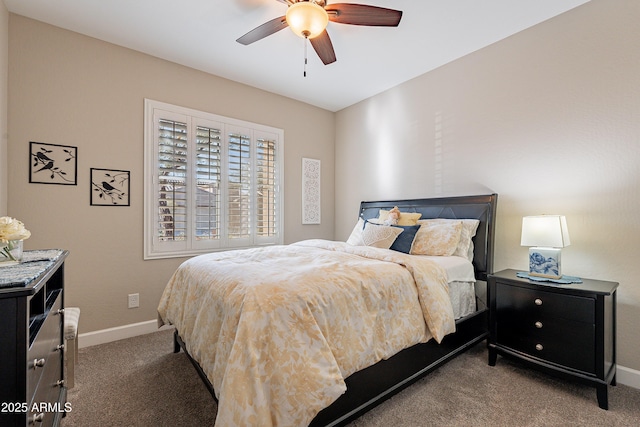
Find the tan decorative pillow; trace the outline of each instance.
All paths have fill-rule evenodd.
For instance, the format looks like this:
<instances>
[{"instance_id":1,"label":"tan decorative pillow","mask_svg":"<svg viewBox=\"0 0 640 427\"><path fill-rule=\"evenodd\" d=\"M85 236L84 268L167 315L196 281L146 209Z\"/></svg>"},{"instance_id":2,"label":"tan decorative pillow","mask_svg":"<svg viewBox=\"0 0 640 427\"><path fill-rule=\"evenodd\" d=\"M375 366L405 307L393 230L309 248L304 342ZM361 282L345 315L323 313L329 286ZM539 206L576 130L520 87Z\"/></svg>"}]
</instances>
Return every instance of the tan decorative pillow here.
<instances>
[{"instance_id":1,"label":"tan decorative pillow","mask_svg":"<svg viewBox=\"0 0 640 427\"><path fill-rule=\"evenodd\" d=\"M416 225L422 214L420 213L415 213L401 212L399 220L397 225L408 226L412 225ZM389 214L389 210L380 209L378 219L382 222L387 219Z\"/></svg>"},{"instance_id":2,"label":"tan decorative pillow","mask_svg":"<svg viewBox=\"0 0 640 427\"><path fill-rule=\"evenodd\" d=\"M417 222L420 224L424 221L430 221L455 222L462 221L462 227L460 239L456 249L452 255L466 258L470 261L473 261L474 254L473 251L474 249L472 239L476 234L480 221L476 219L446 219L438 218L440 219L426 220L421 220Z\"/></svg>"},{"instance_id":3,"label":"tan decorative pillow","mask_svg":"<svg viewBox=\"0 0 640 427\"><path fill-rule=\"evenodd\" d=\"M420 255L447 256L451 256L456 250L461 237L462 227L462 221L421 220L420 223L421 226L417 233L411 250L411 254Z\"/></svg>"},{"instance_id":4,"label":"tan decorative pillow","mask_svg":"<svg viewBox=\"0 0 640 427\"><path fill-rule=\"evenodd\" d=\"M397 237L403 232L402 228L395 227L377 224L359 219L350 236L346 243L356 246L370 246L379 248L388 249L392 246Z\"/></svg>"}]
</instances>

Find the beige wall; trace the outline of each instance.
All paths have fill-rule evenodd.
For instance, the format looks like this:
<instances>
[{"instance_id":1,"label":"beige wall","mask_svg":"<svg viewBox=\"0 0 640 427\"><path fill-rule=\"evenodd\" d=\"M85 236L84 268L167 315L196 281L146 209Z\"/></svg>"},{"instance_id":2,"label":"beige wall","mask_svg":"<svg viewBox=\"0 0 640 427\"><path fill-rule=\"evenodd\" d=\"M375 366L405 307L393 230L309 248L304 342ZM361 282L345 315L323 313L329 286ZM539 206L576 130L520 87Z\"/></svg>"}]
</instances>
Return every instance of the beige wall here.
<instances>
[{"instance_id":1,"label":"beige wall","mask_svg":"<svg viewBox=\"0 0 640 427\"><path fill-rule=\"evenodd\" d=\"M640 324L640 250L640 196L640 3L636 0L594 0L589 3L337 113L336 122L336 213L336 239L346 238L355 220L360 199L408 198L494 192L499 193L495 269L528 269L527 248L520 246L521 216L535 214L566 214L572 245L562 251L565 274L620 282L618 297L618 355L620 365L640 370L640 339L636 330Z\"/></svg>"},{"instance_id":2,"label":"beige wall","mask_svg":"<svg viewBox=\"0 0 640 427\"><path fill-rule=\"evenodd\" d=\"M24 222L33 235L24 243L27 249L59 247L70 250L71 254L66 265L67 290L65 299L68 306L78 306L82 309L81 333L156 319L157 304L164 286L182 259L143 261L143 99L148 98L284 129L285 141L285 244L307 238L332 238L334 233L333 213L334 161L334 114L308 105L19 16L11 14L9 18L9 189L9 213ZM78 186L28 184L29 141L76 146L78 150ZM91 167L131 170L131 207L106 207L90 206L89 172ZM301 225L301 160L303 156L322 160L322 225ZM140 309L127 309L127 294L140 292Z\"/></svg>"},{"instance_id":3,"label":"beige wall","mask_svg":"<svg viewBox=\"0 0 640 427\"><path fill-rule=\"evenodd\" d=\"M8 190L7 183L8 172L7 151L7 106L8 100L7 91L8 69L8 20L9 14L3 2L0 2L0 216L7 216L7 194Z\"/></svg>"}]
</instances>

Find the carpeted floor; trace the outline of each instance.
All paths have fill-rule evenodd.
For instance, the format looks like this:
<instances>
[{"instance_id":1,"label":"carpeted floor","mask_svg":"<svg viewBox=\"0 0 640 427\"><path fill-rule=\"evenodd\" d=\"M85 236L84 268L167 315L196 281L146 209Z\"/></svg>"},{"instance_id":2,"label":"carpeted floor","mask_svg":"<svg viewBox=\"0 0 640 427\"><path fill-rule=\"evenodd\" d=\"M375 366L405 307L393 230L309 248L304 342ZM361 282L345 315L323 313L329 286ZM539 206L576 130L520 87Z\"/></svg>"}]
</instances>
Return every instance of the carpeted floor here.
<instances>
[{"instance_id":1,"label":"carpeted floor","mask_svg":"<svg viewBox=\"0 0 640 427\"><path fill-rule=\"evenodd\" d=\"M560 380L527 368L519 363L499 357L496 367L487 366L487 351L483 342L353 422L351 427L479 426L640 426L640 390L621 385L609 388L609 411L598 408L595 388ZM183 352L174 355L171 330L151 334L79 350L79 364L76 369L76 386L67 394L73 410L63 419L62 427L89 426L212 426L215 420L216 404Z\"/></svg>"}]
</instances>

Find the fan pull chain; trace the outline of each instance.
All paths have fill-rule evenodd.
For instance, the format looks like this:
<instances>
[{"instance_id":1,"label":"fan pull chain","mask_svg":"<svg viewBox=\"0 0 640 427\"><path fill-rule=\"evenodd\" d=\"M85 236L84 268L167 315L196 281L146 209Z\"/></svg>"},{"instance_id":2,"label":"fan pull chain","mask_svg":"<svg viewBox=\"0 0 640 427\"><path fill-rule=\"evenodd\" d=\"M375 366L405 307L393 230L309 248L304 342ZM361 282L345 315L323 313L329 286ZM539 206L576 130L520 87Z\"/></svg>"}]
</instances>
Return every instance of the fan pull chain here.
<instances>
[{"instance_id":1,"label":"fan pull chain","mask_svg":"<svg viewBox=\"0 0 640 427\"><path fill-rule=\"evenodd\" d=\"M304 43L304 62L303 77L305 77L306 79L307 73L306 69L307 67L307 61L308 63L307 52L308 38L309 37L305 36Z\"/></svg>"}]
</instances>

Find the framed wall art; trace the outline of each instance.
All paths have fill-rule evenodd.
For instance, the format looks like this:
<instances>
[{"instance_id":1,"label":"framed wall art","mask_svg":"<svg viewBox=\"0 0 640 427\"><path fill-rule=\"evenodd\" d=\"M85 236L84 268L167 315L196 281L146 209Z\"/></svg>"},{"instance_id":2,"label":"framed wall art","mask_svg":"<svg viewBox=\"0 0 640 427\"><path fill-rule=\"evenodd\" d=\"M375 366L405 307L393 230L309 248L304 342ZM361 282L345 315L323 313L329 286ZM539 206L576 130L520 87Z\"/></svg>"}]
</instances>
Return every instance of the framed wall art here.
<instances>
[{"instance_id":1,"label":"framed wall art","mask_svg":"<svg viewBox=\"0 0 640 427\"><path fill-rule=\"evenodd\" d=\"M90 192L90 205L95 206L130 206L130 171L107 169L91 168L90 173Z\"/></svg>"},{"instance_id":2,"label":"framed wall art","mask_svg":"<svg viewBox=\"0 0 640 427\"><path fill-rule=\"evenodd\" d=\"M302 158L302 224L321 224L321 219L321 160Z\"/></svg>"},{"instance_id":3,"label":"framed wall art","mask_svg":"<svg viewBox=\"0 0 640 427\"><path fill-rule=\"evenodd\" d=\"M77 185L77 147L35 142L30 142L30 156L29 183L55 184L66 185Z\"/></svg>"}]
</instances>

